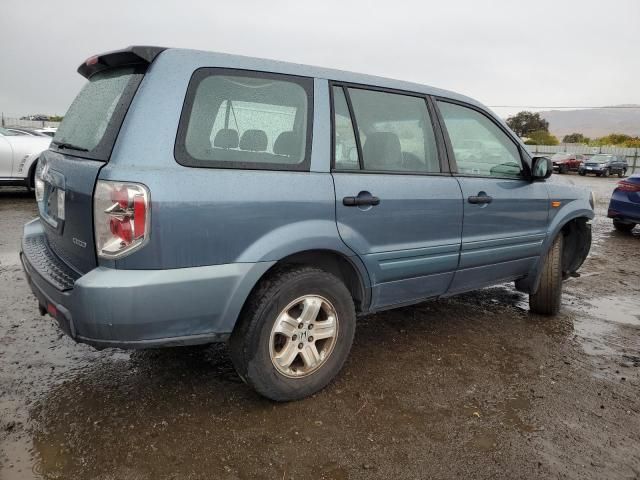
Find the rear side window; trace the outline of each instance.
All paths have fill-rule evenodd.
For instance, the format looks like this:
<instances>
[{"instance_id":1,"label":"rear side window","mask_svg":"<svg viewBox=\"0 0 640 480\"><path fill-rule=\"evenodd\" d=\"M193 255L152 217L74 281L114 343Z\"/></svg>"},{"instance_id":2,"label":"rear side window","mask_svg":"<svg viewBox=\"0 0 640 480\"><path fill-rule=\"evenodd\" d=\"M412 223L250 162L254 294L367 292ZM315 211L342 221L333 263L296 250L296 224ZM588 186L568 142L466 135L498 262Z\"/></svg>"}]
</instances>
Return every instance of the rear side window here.
<instances>
[{"instance_id":1,"label":"rear side window","mask_svg":"<svg viewBox=\"0 0 640 480\"><path fill-rule=\"evenodd\" d=\"M52 147L73 155L74 154L106 161L109 157L118 132L130 103L143 76L142 68L129 67L112 69L93 74L72 103L54 137Z\"/></svg>"},{"instance_id":2,"label":"rear side window","mask_svg":"<svg viewBox=\"0 0 640 480\"><path fill-rule=\"evenodd\" d=\"M518 146L492 121L484 115L474 109L451 103L438 101L438 106L444 121L454 154L459 174L489 177L518 178L523 177L523 166Z\"/></svg>"},{"instance_id":3,"label":"rear side window","mask_svg":"<svg viewBox=\"0 0 640 480\"><path fill-rule=\"evenodd\" d=\"M375 91L357 88L348 88L347 91L350 99L362 153L362 162L364 170L379 171L429 173L439 173L440 169L434 132L425 99L420 97ZM340 100L338 96L335 107L337 115ZM336 169L341 166L336 160ZM340 126L336 120L336 127Z\"/></svg>"},{"instance_id":4,"label":"rear side window","mask_svg":"<svg viewBox=\"0 0 640 480\"><path fill-rule=\"evenodd\" d=\"M212 68L197 69L191 80L181 118L175 150L176 160L186 166L225 168L308 170L310 161L312 110L313 99L312 95L313 79L266 73L240 71Z\"/></svg>"}]
</instances>

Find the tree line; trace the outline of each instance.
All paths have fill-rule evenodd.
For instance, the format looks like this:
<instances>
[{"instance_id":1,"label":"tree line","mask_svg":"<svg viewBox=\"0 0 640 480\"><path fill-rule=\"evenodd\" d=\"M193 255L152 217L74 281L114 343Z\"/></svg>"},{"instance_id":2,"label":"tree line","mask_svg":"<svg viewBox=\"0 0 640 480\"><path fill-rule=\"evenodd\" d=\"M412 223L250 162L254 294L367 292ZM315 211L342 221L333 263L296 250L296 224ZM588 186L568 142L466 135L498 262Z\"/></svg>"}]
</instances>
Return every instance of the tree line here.
<instances>
[{"instance_id":1,"label":"tree line","mask_svg":"<svg viewBox=\"0 0 640 480\"><path fill-rule=\"evenodd\" d=\"M549 132L549 123L537 113L526 111L522 111L506 119L506 124L519 136L525 139L525 144L532 145L557 145L560 143L557 137L553 135ZM584 144L591 146L602 146L607 145L631 148L640 148L640 137L623 134L614 133L598 138L589 138L578 132L563 136L562 142Z\"/></svg>"}]
</instances>

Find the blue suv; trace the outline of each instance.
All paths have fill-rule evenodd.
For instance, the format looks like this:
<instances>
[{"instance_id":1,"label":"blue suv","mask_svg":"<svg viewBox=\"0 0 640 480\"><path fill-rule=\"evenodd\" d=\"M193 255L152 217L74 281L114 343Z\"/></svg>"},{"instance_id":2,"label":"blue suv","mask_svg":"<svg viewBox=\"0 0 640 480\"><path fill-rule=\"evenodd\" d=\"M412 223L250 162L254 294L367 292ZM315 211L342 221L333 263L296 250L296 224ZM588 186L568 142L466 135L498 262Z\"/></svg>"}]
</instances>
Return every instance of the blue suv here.
<instances>
[{"instance_id":1,"label":"blue suv","mask_svg":"<svg viewBox=\"0 0 640 480\"><path fill-rule=\"evenodd\" d=\"M498 117L474 100L458 94L422 85L345 72L223 54L151 47L133 47L88 58L77 70L88 80L66 114L49 150L40 157L35 184L40 217L25 225L20 258L42 314L49 313L72 339L98 347L142 348L227 342L239 376L263 395L278 401L300 399L321 389L339 372L351 348L357 316L511 281L528 295L534 313L553 315L560 309L562 280L576 273L590 250L593 198L590 192L551 180L552 166L548 158L531 158L523 144Z\"/></svg>"}]
</instances>

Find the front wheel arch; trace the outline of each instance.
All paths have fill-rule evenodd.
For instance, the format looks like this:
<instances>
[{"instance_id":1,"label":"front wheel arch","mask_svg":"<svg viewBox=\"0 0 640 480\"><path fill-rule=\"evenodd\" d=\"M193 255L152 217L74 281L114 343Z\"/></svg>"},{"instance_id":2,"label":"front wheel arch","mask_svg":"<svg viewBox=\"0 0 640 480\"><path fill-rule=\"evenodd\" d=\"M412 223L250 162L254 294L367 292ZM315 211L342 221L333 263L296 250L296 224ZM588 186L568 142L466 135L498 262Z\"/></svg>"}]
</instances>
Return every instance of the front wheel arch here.
<instances>
[{"instance_id":1,"label":"front wheel arch","mask_svg":"<svg viewBox=\"0 0 640 480\"><path fill-rule=\"evenodd\" d=\"M524 293L535 294L539 286L542 273L542 268L546 257L549 251L558 235L563 235L565 248L563 249L562 268L562 274L565 279L575 273L580 267L588 255L591 244L591 230L590 217L577 214L561 224L556 226L552 235L549 235L539 259L526 277L520 279L515 282L516 289Z\"/></svg>"}]
</instances>

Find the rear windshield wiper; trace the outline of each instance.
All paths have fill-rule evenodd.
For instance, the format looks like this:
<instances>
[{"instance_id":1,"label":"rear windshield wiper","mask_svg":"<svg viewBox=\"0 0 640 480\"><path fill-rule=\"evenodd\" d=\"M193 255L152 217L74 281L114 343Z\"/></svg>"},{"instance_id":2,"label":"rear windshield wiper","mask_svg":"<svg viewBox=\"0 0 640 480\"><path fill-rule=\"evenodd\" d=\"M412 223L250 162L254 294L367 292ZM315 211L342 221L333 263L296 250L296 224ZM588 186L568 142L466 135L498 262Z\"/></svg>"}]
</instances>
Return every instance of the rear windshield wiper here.
<instances>
[{"instance_id":1,"label":"rear windshield wiper","mask_svg":"<svg viewBox=\"0 0 640 480\"><path fill-rule=\"evenodd\" d=\"M55 142L51 142L60 149L71 149L85 152L89 151L88 149L74 145L70 143L63 142L59 142L53 141Z\"/></svg>"}]
</instances>

